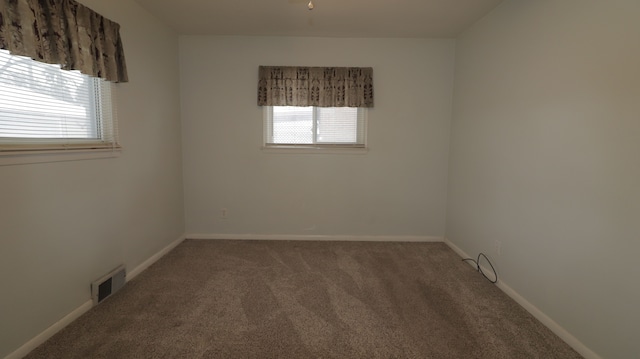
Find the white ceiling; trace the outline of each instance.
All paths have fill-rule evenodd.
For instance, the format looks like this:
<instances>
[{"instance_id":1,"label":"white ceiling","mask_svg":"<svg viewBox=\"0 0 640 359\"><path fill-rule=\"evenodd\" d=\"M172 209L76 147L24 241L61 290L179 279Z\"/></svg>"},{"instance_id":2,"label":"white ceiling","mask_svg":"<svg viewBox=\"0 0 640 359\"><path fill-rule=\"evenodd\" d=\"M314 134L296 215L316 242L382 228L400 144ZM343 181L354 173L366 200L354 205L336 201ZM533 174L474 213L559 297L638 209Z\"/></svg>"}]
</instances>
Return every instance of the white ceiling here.
<instances>
[{"instance_id":1,"label":"white ceiling","mask_svg":"<svg viewBox=\"0 0 640 359\"><path fill-rule=\"evenodd\" d=\"M311 11L307 9L307 0L135 0L143 7L181 34L288 36L348 37L398 37L447 38L454 37L466 29L497 6L503 0L314 0L315 9Z\"/></svg>"}]
</instances>

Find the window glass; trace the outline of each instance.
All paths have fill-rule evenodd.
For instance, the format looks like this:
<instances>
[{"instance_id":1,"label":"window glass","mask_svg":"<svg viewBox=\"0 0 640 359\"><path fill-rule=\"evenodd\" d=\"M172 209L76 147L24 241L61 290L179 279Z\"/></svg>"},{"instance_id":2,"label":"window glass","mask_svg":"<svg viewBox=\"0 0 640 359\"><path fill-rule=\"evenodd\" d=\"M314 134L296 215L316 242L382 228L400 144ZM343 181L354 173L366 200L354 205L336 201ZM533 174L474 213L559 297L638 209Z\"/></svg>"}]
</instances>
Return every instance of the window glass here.
<instances>
[{"instance_id":1,"label":"window glass","mask_svg":"<svg viewBox=\"0 0 640 359\"><path fill-rule=\"evenodd\" d=\"M291 146L300 145L300 147L308 146L317 147L365 147L366 124L365 117L366 109L361 108L339 107L330 108L316 107L303 107L274 106L265 108L265 146Z\"/></svg>"}]
</instances>

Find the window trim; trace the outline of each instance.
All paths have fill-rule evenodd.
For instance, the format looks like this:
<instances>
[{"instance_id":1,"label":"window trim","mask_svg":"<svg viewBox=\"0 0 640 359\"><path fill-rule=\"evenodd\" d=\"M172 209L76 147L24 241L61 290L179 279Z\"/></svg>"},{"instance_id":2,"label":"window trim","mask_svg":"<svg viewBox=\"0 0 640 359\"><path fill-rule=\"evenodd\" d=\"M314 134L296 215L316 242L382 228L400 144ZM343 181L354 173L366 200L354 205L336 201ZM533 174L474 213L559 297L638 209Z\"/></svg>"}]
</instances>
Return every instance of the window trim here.
<instances>
[{"instance_id":1,"label":"window trim","mask_svg":"<svg viewBox=\"0 0 640 359\"><path fill-rule=\"evenodd\" d=\"M64 152L80 150L88 151L95 150L108 150L119 149L120 147L119 143L115 142L99 141L100 140L91 141L91 139L83 140L78 140L75 144L67 139L63 141L46 141L32 141L20 143L0 143L0 156L21 153L35 153L58 152Z\"/></svg>"},{"instance_id":2,"label":"window trim","mask_svg":"<svg viewBox=\"0 0 640 359\"><path fill-rule=\"evenodd\" d=\"M0 153L0 166L5 166L31 164L57 162L86 160L112 158L119 157L122 151L120 147L109 149L87 149L65 150L32 151L10 152L4 152Z\"/></svg>"},{"instance_id":3,"label":"window trim","mask_svg":"<svg viewBox=\"0 0 640 359\"><path fill-rule=\"evenodd\" d=\"M335 154L342 155L346 154L353 155L361 155L366 154L370 151L368 147L349 148L345 147L335 148L319 147L283 146L279 146L262 146L261 151L265 153L272 154Z\"/></svg>"},{"instance_id":4,"label":"window trim","mask_svg":"<svg viewBox=\"0 0 640 359\"><path fill-rule=\"evenodd\" d=\"M273 112L273 106L263 106L263 137L262 150L277 153L333 153L337 154L342 153L368 153L368 108L358 108L358 116L362 115L362 123L364 127L362 133L362 144L358 143L322 143L300 144L288 144L270 143L266 140L272 137L273 128L269 126L272 122ZM317 106L313 106L314 118L317 110ZM317 123L314 121L313 125L314 129L315 134Z\"/></svg>"}]
</instances>

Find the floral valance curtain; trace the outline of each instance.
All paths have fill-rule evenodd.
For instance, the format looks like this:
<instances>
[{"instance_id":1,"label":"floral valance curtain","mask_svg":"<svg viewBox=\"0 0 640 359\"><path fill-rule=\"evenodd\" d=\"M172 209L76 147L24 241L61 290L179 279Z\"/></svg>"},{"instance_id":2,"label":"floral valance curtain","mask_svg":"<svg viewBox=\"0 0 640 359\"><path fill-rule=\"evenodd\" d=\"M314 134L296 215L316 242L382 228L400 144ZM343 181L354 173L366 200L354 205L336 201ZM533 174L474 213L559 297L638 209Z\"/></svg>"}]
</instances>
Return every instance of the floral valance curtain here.
<instances>
[{"instance_id":1,"label":"floral valance curtain","mask_svg":"<svg viewBox=\"0 0 640 359\"><path fill-rule=\"evenodd\" d=\"M115 82L127 82L128 78L122 44L119 32L119 24L107 19L85 6L73 0L0 0L0 48L7 50L12 54L30 57L35 60L47 63L58 64L65 70L78 70L85 74Z\"/></svg>"},{"instance_id":2,"label":"floral valance curtain","mask_svg":"<svg viewBox=\"0 0 640 359\"><path fill-rule=\"evenodd\" d=\"M259 66L258 95L258 106L306 106L329 107L373 107L374 102L373 95L373 68L343 67L285 67Z\"/></svg>"}]
</instances>

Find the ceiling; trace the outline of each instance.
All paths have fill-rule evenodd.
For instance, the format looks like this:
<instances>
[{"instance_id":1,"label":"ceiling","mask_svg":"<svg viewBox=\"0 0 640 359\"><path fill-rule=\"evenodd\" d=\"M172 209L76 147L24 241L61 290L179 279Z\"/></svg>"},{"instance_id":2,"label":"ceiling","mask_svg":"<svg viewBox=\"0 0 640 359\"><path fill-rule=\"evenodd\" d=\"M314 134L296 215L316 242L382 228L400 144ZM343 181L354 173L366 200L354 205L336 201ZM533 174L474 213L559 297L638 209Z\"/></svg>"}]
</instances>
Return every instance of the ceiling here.
<instances>
[{"instance_id":1,"label":"ceiling","mask_svg":"<svg viewBox=\"0 0 640 359\"><path fill-rule=\"evenodd\" d=\"M308 0L135 0L144 8L183 35L238 35L261 36L307 36L330 37L394 37L449 38L455 37L493 9L504 0L313 0L315 7L311 12L307 7Z\"/></svg>"}]
</instances>

